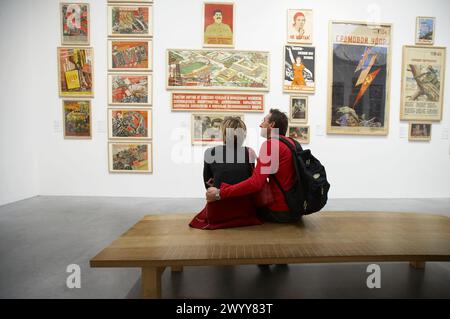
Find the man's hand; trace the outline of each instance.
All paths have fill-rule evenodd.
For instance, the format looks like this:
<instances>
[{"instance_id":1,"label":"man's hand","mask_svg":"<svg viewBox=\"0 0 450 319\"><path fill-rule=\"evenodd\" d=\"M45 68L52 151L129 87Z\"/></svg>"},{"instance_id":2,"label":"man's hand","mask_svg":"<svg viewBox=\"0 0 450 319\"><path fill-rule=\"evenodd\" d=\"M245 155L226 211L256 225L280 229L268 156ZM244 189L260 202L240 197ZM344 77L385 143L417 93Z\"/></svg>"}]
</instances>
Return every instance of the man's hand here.
<instances>
[{"instance_id":1,"label":"man's hand","mask_svg":"<svg viewBox=\"0 0 450 319\"><path fill-rule=\"evenodd\" d=\"M206 198L207 202L212 202L216 201L216 194L218 191L218 189L214 187L210 187L209 189L208 187L206 194Z\"/></svg>"}]
</instances>

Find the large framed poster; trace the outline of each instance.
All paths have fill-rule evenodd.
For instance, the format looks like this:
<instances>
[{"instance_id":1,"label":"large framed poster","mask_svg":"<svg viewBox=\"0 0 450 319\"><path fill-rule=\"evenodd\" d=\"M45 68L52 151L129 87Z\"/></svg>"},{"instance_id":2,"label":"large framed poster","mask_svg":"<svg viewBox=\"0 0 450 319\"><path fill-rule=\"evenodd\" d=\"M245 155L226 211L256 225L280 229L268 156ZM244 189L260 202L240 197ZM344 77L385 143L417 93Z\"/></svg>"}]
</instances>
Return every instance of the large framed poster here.
<instances>
[{"instance_id":1,"label":"large framed poster","mask_svg":"<svg viewBox=\"0 0 450 319\"><path fill-rule=\"evenodd\" d=\"M300 46L286 45L284 49L283 85L283 92L302 93L315 93L315 48L310 46Z\"/></svg>"},{"instance_id":2,"label":"large framed poster","mask_svg":"<svg viewBox=\"0 0 450 319\"><path fill-rule=\"evenodd\" d=\"M166 62L167 74L166 83L167 89L212 90L244 90L265 91L269 91L269 53L260 51L212 50L196 50L168 49Z\"/></svg>"},{"instance_id":3,"label":"large framed poster","mask_svg":"<svg viewBox=\"0 0 450 319\"><path fill-rule=\"evenodd\" d=\"M363 22L350 22L330 21L329 40L328 100L327 125L327 134L387 135L389 127L389 97L391 54L391 24L371 24Z\"/></svg>"},{"instance_id":4,"label":"large framed poster","mask_svg":"<svg viewBox=\"0 0 450 319\"><path fill-rule=\"evenodd\" d=\"M403 51L402 74L400 115L400 120L440 121L442 118L443 98L444 88L445 70L446 48L442 47L418 46L404 46Z\"/></svg>"}]
</instances>

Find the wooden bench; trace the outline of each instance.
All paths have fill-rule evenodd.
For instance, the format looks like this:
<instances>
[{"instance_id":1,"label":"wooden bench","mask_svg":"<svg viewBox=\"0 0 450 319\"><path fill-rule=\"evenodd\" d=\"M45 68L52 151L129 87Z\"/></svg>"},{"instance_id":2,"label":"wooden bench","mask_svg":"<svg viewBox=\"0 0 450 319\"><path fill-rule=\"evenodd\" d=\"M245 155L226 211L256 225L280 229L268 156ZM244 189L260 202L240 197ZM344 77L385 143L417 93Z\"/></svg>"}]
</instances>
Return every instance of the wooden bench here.
<instances>
[{"instance_id":1,"label":"wooden bench","mask_svg":"<svg viewBox=\"0 0 450 319\"><path fill-rule=\"evenodd\" d=\"M417 268L423 268L426 261L450 261L450 218L444 216L408 213L354 212L323 212L304 217L298 224L280 224L266 223L265 225L209 231L189 228L188 223L193 215L150 215L145 217L97 255L90 262L91 267L142 267L142 297L147 298L161 298L161 275L166 267L172 267L172 271L181 271L183 266L266 264L319 263L354 262L392 262L405 261Z\"/></svg>"}]
</instances>

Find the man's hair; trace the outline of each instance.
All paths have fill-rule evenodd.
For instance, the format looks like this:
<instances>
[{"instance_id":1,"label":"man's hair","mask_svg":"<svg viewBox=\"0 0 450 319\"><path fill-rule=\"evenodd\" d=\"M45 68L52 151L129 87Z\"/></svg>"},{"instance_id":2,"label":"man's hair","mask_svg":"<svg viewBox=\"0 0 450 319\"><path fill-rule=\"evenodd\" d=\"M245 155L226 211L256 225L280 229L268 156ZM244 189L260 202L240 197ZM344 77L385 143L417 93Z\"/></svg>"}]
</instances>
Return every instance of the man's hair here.
<instances>
[{"instance_id":1,"label":"man's hair","mask_svg":"<svg viewBox=\"0 0 450 319\"><path fill-rule=\"evenodd\" d=\"M280 111L279 109L270 109L269 113L270 113L269 123L275 123L274 128L278 128L279 132L279 135L286 135L287 130L288 126L288 119L285 113Z\"/></svg>"},{"instance_id":2,"label":"man's hair","mask_svg":"<svg viewBox=\"0 0 450 319\"><path fill-rule=\"evenodd\" d=\"M222 11L220 9L216 9L215 11L214 9L214 15L217 13L221 13L223 15Z\"/></svg>"},{"instance_id":3,"label":"man's hair","mask_svg":"<svg viewBox=\"0 0 450 319\"><path fill-rule=\"evenodd\" d=\"M232 145L241 146L246 136L246 131L247 131L245 123L238 117L226 117L222 123L222 136L224 144L228 143L235 143ZM227 133L232 134L227 136Z\"/></svg>"}]
</instances>

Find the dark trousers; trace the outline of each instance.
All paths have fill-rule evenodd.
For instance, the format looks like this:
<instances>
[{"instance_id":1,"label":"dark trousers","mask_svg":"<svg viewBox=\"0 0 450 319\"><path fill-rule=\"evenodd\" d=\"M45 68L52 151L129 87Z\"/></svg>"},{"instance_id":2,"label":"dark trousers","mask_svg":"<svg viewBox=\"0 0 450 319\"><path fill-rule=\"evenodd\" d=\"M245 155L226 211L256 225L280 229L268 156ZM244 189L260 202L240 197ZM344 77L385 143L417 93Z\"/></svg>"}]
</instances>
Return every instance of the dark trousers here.
<instances>
[{"instance_id":1,"label":"dark trousers","mask_svg":"<svg viewBox=\"0 0 450 319\"><path fill-rule=\"evenodd\" d=\"M258 217L262 220L267 222L284 223L294 223L299 221L301 217L302 216L292 214L291 212L286 212L282 211L280 212L276 212L272 211L266 207L258 209Z\"/></svg>"}]
</instances>

